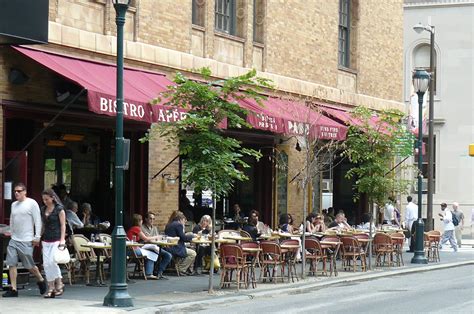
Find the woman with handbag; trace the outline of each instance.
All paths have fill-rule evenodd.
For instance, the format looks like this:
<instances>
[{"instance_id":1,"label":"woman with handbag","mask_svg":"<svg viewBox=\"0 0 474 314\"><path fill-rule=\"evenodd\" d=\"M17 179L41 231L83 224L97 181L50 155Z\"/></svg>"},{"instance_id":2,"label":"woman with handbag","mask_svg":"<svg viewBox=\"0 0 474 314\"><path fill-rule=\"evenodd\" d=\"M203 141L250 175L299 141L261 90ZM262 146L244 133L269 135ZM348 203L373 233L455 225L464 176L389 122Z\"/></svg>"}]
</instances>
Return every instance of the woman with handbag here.
<instances>
[{"instance_id":1,"label":"woman with handbag","mask_svg":"<svg viewBox=\"0 0 474 314\"><path fill-rule=\"evenodd\" d=\"M42 199L45 206L43 206L41 211L43 222L42 247L43 266L48 284L48 289L44 297L47 298L53 298L62 295L64 291L64 285L62 282L61 270L55 260L55 255L57 251L66 249L65 241L66 231L66 217L63 205L61 203L56 193L51 189L47 189L42 192Z\"/></svg>"}]
</instances>

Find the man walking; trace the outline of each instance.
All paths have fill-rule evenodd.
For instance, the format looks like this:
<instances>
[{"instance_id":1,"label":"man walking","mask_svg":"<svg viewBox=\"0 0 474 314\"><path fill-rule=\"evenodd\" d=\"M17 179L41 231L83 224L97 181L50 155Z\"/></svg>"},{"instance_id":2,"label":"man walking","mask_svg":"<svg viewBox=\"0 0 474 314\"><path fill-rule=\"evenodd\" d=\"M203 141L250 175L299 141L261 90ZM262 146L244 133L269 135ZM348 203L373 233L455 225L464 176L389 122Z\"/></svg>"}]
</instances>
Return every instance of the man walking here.
<instances>
[{"instance_id":1,"label":"man walking","mask_svg":"<svg viewBox=\"0 0 474 314\"><path fill-rule=\"evenodd\" d=\"M453 210L452 214L455 215L458 221L458 225L456 226L455 227L454 231L457 244L459 248L461 248L462 242L462 233L464 226L464 216L463 212L459 209L459 205L456 201L452 204Z\"/></svg>"},{"instance_id":2,"label":"man walking","mask_svg":"<svg viewBox=\"0 0 474 314\"><path fill-rule=\"evenodd\" d=\"M23 266L31 272L38 280L37 284L40 290L41 296L46 292L47 284L35 264L33 258L33 248L39 244L42 226L40 210L36 201L26 196L26 186L22 183L17 183L14 187L14 192L16 200L11 206L10 222L11 238L7 248L7 252L6 263L9 267L9 273L11 284L11 289L4 293L3 297L18 297L17 286L17 265L20 259Z\"/></svg>"},{"instance_id":3,"label":"man walking","mask_svg":"<svg viewBox=\"0 0 474 314\"><path fill-rule=\"evenodd\" d=\"M411 201L413 200L411 196L407 196L407 201L408 203L406 207L405 214L405 224L406 228L410 231L410 243L409 250L406 252L414 252L415 244L415 239L414 234L415 230L415 226L414 222L418 219L418 206Z\"/></svg>"},{"instance_id":4,"label":"man walking","mask_svg":"<svg viewBox=\"0 0 474 314\"><path fill-rule=\"evenodd\" d=\"M442 213L437 214L441 217L440 220L442 220L444 225L444 232L442 238L440 242L440 248L441 250L443 244L447 242L449 240L450 243L455 252L457 252L457 245L456 240L454 237L454 225L452 221L452 214L450 210L447 210L447 206L446 203L442 203L441 206Z\"/></svg>"}]
</instances>

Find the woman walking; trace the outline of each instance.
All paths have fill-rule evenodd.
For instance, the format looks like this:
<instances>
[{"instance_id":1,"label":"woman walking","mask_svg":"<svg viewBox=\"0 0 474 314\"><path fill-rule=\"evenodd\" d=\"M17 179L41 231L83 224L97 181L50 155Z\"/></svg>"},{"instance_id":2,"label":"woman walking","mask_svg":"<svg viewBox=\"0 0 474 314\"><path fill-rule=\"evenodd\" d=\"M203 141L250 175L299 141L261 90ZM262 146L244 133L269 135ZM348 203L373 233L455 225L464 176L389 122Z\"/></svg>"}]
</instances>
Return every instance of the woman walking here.
<instances>
[{"instance_id":1,"label":"woman walking","mask_svg":"<svg viewBox=\"0 0 474 314\"><path fill-rule=\"evenodd\" d=\"M42 198L44 205L41 210L43 222L42 247L43 266L48 284L48 289L44 297L47 298L53 298L62 295L64 290L64 286L60 269L58 265L54 260L54 255L56 250L65 248L66 221L64 208L55 192L51 189L47 189L42 192Z\"/></svg>"}]
</instances>

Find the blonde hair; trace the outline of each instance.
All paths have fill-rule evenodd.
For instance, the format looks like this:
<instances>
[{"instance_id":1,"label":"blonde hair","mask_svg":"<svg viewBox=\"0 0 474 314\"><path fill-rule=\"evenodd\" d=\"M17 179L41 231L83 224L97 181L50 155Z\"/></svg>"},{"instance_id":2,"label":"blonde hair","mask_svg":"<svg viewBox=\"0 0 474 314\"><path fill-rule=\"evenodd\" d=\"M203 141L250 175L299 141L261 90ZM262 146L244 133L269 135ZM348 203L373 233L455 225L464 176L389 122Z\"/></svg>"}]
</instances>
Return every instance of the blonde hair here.
<instances>
[{"instance_id":1,"label":"blonde hair","mask_svg":"<svg viewBox=\"0 0 474 314\"><path fill-rule=\"evenodd\" d=\"M203 215L200 220L199 225L202 226L203 222L206 221L208 222L208 226L207 229L210 230L212 229L212 218L208 215Z\"/></svg>"}]
</instances>

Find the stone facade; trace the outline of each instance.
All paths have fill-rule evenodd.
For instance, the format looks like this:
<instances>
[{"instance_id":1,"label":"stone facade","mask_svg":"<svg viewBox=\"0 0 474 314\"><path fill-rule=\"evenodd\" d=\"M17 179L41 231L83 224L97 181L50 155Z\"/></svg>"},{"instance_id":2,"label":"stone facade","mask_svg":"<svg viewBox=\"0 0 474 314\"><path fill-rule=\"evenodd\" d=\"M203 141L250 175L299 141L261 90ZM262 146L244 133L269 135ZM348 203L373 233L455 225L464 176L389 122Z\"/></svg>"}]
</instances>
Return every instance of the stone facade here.
<instances>
[{"instance_id":1,"label":"stone facade","mask_svg":"<svg viewBox=\"0 0 474 314\"><path fill-rule=\"evenodd\" d=\"M239 0L237 8L237 35L222 34L214 30L214 0L201 1L204 18L204 26L192 25L192 0L134 0L128 12L125 30L125 64L170 74L177 70L186 71L206 66L210 68L215 76L224 78L245 73L251 68L259 69L259 75L273 80L278 92L313 97L320 100L345 106L366 106L379 109L386 108L405 109L402 102L403 44L403 13L402 0L379 1L373 0L353 0L351 56L351 68L343 69L338 66L338 1L296 0L290 2L271 0L258 1L258 13L263 17L263 43L254 43L253 38L253 0ZM109 0L50 0L49 45L38 48L62 52L95 60L113 61L116 53L115 24L115 12ZM164 217L177 207L177 186L172 186L158 179L149 182L149 209ZM153 175L177 153L173 150L163 151L163 143L157 140L149 145L149 176ZM302 207L301 192L297 185L289 185L288 211L297 213ZM1 98L29 101L31 93L18 93L10 86L0 88ZM290 167L298 168L300 160L289 151ZM47 71L37 76L45 84L50 81ZM170 167L171 173L178 174L178 167L176 162ZM3 83L8 74L5 69L1 74ZM45 90L38 84L38 94ZM45 102L51 96L42 95ZM3 53L2 62L9 58ZM301 221L303 217L297 217L296 221Z\"/></svg>"}]
</instances>

